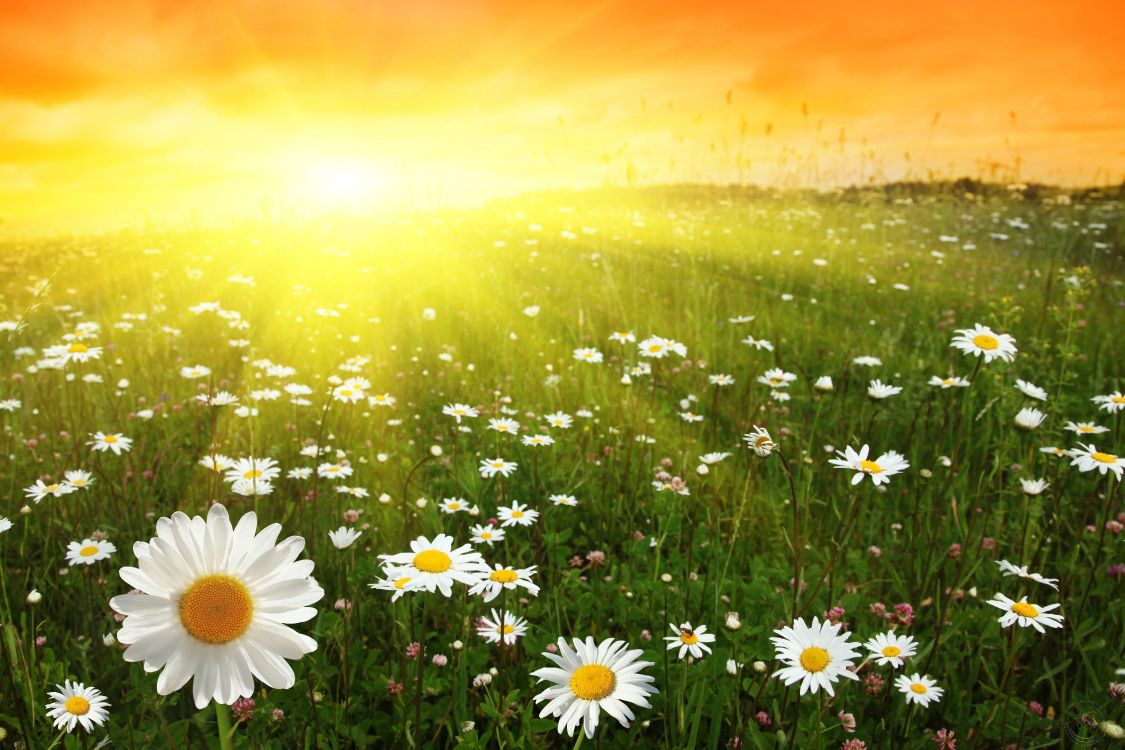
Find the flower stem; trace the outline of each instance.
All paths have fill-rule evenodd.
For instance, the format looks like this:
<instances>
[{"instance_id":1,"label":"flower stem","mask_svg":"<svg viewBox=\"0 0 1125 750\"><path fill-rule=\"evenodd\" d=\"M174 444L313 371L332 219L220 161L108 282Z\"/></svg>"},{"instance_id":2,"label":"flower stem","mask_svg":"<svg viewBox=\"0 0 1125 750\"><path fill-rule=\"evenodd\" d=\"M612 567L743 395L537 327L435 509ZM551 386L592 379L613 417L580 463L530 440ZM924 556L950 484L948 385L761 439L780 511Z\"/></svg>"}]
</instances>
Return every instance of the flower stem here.
<instances>
[{"instance_id":1,"label":"flower stem","mask_svg":"<svg viewBox=\"0 0 1125 750\"><path fill-rule=\"evenodd\" d=\"M219 743L221 750L233 750L230 710L228 706L217 701L214 701L215 710Z\"/></svg>"}]
</instances>

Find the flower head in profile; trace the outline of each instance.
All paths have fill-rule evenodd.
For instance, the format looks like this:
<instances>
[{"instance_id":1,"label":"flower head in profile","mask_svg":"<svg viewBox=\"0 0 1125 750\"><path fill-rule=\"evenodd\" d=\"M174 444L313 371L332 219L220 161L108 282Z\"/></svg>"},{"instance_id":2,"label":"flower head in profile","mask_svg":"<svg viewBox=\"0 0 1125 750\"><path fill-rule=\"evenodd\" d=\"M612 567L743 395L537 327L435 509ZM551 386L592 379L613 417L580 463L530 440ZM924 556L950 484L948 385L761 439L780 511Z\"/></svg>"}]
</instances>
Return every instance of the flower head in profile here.
<instances>
[{"instance_id":1,"label":"flower head in profile","mask_svg":"<svg viewBox=\"0 0 1125 750\"><path fill-rule=\"evenodd\" d=\"M108 717L108 709L111 705L98 689L68 679L61 685L56 685L56 690L48 693L52 701L46 705L48 718L52 719L55 729L65 729L68 733L72 732L79 723L86 732L92 732L96 726L102 726Z\"/></svg>"},{"instance_id":2,"label":"flower head in profile","mask_svg":"<svg viewBox=\"0 0 1125 750\"><path fill-rule=\"evenodd\" d=\"M342 550L351 546L363 533L351 527L342 526L336 530L327 532L330 540L335 547Z\"/></svg>"},{"instance_id":3,"label":"flower head in profile","mask_svg":"<svg viewBox=\"0 0 1125 750\"><path fill-rule=\"evenodd\" d=\"M143 661L146 672L161 670L156 692L166 696L192 680L196 708L203 708L213 699L225 705L253 694L255 677L272 688L289 688L295 684L295 676L287 661L316 650L316 641L288 627L317 615L311 606L325 594L311 577L313 561L297 559L304 548L304 539L293 535L278 543L281 524L271 524L258 532L256 514L247 512L234 527L223 504L214 504L205 518L178 512L157 521L155 538L133 545L139 565L120 569L122 579L141 593L115 596L109 606L126 617L117 639L128 646L123 655L127 662Z\"/></svg>"},{"instance_id":4,"label":"flower head in profile","mask_svg":"<svg viewBox=\"0 0 1125 750\"><path fill-rule=\"evenodd\" d=\"M840 633L842 624L821 621L814 617L810 626L806 624L803 618L798 618L792 625L773 631L778 634L770 639L775 647L776 657L784 666L773 675L781 678L786 686L801 682L800 695L824 689L830 696L834 695L833 684L841 677L858 681L858 675L848 669L860 655L857 644L849 641L849 633Z\"/></svg>"},{"instance_id":5,"label":"flower head in profile","mask_svg":"<svg viewBox=\"0 0 1125 750\"><path fill-rule=\"evenodd\" d=\"M1027 381L1021 379L1017 379L1014 385L1019 391L1029 398L1046 402L1048 395L1046 390Z\"/></svg>"},{"instance_id":6,"label":"flower head in profile","mask_svg":"<svg viewBox=\"0 0 1125 750\"><path fill-rule=\"evenodd\" d=\"M1020 410L1016 415L1014 419L1014 423L1018 428L1028 431L1038 428L1046 418L1046 414L1034 408L1027 407Z\"/></svg>"},{"instance_id":7,"label":"flower head in profile","mask_svg":"<svg viewBox=\"0 0 1125 750\"><path fill-rule=\"evenodd\" d=\"M871 380L867 389L867 395L874 400L882 400L898 394L902 392L902 387L882 383L879 379Z\"/></svg>"},{"instance_id":8,"label":"flower head in profile","mask_svg":"<svg viewBox=\"0 0 1125 750\"><path fill-rule=\"evenodd\" d=\"M928 383L932 386L943 389L960 388L968 387L970 383L967 379L956 376L952 376L944 378L935 375L931 377Z\"/></svg>"},{"instance_id":9,"label":"flower head in profile","mask_svg":"<svg viewBox=\"0 0 1125 750\"><path fill-rule=\"evenodd\" d=\"M990 363L995 359L999 359L1005 362L1013 361L1017 353L1014 338L1007 334L997 333L987 326L977 324L971 329L958 329L950 345L966 354L984 358L984 363Z\"/></svg>"},{"instance_id":10,"label":"flower head in profile","mask_svg":"<svg viewBox=\"0 0 1125 750\"><path fill-rule=\"evenodd\" d=\"M853 485L859 484L865 476L870 476L876 486L889 482L889 478L911 466L903 456L893 451L888 451L874 460L869 459L869 446L864 444L858 453L847 445L844 452L836 451L838 458L830 459L829 463L840 469L850 469L856 472L851 481Z\"/></svg>"},{"instance_id":11,"label":"flower head in profile","mask_svg":"<svg viewBox=\"0 0 1125 750\"><path fill-rule=\"evenodd\" d=\"M753 431L743 436L743 440L747 443L749 448L759 457L768 457L775 448L775 444L767 430L764 427L756 426Z\"/></svg>"},{"instance_id":12,"label":"flower head in profile","mask_svg":"<svg viewBox=\"0 0 1125 750\"><path fill-rule=\"evenodd\" d=\"M998 560L997 563L1003 575L1008 576L1014 575L1022 578L1029 579L1058 590L1058 579L1047 578L1038 573L1030 572L1027 566L1018 566L1006 560Z\"/></svg>"},{"instance_id":13,"label":"flower head in profile","mask_svg":"<svg viewBox=\"0 0 1125 750\"><path fill-rule=\"evenodd\" d=\"M628 704L651 709L647 697L659 691L652 685L656 678L642 673L644 668L652 666L652 662L638 660L643 653L641 649L629 650L626 641L607 639L597 644L591 636L584 641L574 638L573 647L560 637L557 643L557 653L545 652L541 654L554 665L536 670L531 675L552 685L534 697L534 703L547 702L540 713L541 717L559 717L558 731L572 737L580 723L587 738L592 739L600 719L600 712L604 710L626 728L635 717Z\"/></svg>"}]
</instances>

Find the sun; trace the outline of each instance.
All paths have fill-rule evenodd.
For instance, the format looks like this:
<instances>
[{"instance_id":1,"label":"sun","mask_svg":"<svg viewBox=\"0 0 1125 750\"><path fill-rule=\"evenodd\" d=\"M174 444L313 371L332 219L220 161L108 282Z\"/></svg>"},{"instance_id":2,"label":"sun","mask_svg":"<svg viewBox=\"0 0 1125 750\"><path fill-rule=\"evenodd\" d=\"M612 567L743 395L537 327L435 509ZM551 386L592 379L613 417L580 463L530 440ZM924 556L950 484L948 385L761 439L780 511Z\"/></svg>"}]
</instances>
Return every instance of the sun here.
<instances>
[{"instance_id":1,"label":"sun","mask_svg":"<svg viewBox=\"0 0 1125 750\"><path fill-rule=\"evenodd\" d=\"M373 200L385 182L385 178L381 170L375 165L356 160L337 160L319 162L311 165L304 177L303 191L311 200L328 205L359 205Z\"/></svg>"}]
</instances>

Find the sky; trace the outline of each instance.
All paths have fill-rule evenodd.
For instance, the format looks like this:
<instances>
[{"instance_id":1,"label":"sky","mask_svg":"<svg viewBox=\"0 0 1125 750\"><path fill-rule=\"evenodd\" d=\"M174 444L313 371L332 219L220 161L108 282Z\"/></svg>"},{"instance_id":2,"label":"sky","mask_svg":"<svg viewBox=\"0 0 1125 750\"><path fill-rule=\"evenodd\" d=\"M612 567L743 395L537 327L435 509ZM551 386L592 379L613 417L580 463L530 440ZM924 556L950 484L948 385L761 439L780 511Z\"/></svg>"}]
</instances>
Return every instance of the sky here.
<instances>
[{"instance_id":1,"label":"sky","mask_svg":"<svg viewBox=\"0 0 1125 750\"><path fill-rule=\"evenodd\" d=\"M471 204L528 190L689 181L823 187L883 180L972 177L1079 185L1120 183L1125 175L1125 8L1120 0L885 2L714 2L510 0L102 0L98 2L0 0L0 232L41 232L112 228L154 221L219 221L238 216L298 215L335 205L396 208Z\"/></svg>"}]
</instances>

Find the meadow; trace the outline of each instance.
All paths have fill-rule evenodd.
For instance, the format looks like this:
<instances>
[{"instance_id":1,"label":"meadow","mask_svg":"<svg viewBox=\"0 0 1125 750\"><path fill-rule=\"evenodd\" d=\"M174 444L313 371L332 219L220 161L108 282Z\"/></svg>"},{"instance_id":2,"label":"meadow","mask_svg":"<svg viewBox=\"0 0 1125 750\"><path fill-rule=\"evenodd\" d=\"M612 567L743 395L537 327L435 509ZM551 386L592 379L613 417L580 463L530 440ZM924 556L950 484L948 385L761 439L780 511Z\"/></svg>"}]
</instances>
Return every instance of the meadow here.
<instances>
[{"instance_id":1,"label":"meadow","mask_svg":"<svg viewBox=\"0 0 1125 750\"><path fill-rule=\"evenodd\" d=\"M960 184L810 193L680 186L530 195L471 210L299 219L282 213L228 228L140 226L106 234L6 241L0 249L0 483L1 746L28 748L418 748L1034 748L1114 745L1125 735L1125 499L1120 492L1125 238L1121 193Z\"/></svg>"}]
</instances>

